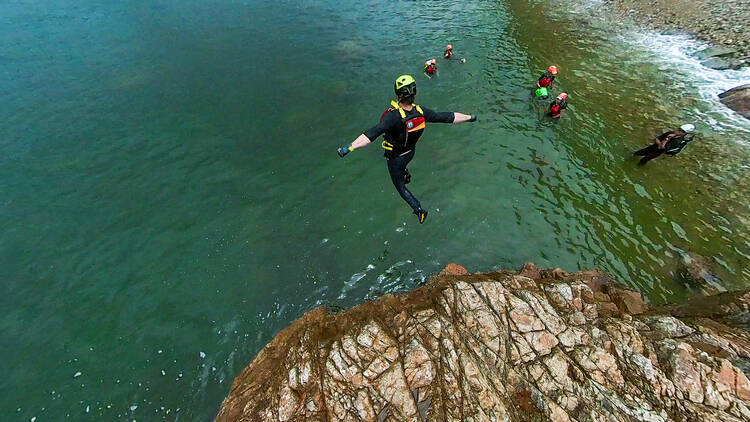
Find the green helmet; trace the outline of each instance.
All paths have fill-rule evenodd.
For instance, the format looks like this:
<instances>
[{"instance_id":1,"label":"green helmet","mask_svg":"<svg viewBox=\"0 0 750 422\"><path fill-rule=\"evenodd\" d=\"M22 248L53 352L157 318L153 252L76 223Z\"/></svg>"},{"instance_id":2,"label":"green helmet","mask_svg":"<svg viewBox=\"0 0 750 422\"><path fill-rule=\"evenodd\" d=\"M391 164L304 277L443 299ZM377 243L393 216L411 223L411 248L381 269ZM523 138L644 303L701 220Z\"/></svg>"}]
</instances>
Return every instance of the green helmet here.
<instances>
[{"instance_id":1,"label":"green helmet","mask_svg":"<svg viewBox=\"0 0 750 422\"><path fill-rule=\"evenodd\" d=\"M396 96L400 99L406 97L412 97L416 95L416 82L414 78L410 75L400 75L396 80L394 84L394 89Z\"/></svg>"}]
</instances>

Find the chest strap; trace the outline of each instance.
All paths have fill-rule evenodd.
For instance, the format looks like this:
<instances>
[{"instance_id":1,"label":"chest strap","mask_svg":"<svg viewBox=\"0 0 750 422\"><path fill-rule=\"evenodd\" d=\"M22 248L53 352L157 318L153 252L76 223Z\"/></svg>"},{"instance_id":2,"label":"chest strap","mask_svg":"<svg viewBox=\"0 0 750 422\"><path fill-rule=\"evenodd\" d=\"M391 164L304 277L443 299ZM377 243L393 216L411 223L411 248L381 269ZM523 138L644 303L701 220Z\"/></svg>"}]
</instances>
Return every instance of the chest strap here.
<instances>
[{"instance_id":1,"label":"chest strap","mask_svg":"<svg viewBox=\"0 0 750 422\"><path fill-rule=\"evenodd\" d=\"M402 119L406 119L406 111L402 108L400 106L396 101L391 101L391 106L393 109L398 111ZM419 105L412 104L412 106L421 114L419 115L424 115L424 113L422 109Z\"/></svg>"},{"instance_id":2,"label":"chest strap","mask_svg":"<svg viewBox=\"0 0 750 422\"><path fill-rule=\"evenodd\" d=\"M401 117L403 124L406 120L406 111L400 106L398 102L391 100L391 109L398 111ZM383 140L381 145L383 149L390 151L394 150L393 149L393 145L385 140ZM418 111L420 115L425 115L422 109L419 105L413 104L411 105Z\"/></svg>"}]
</instances>

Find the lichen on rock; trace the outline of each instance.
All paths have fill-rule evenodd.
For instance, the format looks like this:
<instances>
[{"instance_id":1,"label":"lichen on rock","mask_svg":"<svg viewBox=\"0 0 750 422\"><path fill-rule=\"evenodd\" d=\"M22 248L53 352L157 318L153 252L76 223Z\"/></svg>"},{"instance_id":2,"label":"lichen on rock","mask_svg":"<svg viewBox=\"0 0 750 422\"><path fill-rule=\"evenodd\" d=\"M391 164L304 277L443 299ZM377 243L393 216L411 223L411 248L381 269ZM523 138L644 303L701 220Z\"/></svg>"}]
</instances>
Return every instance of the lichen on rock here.
<instances>
[{"instance_id":1,"label":"lichen on rock","mask_svg":"<svg viewBox=\"0 0 750 422\"><path fill-rule=\"evenodd\" d=\"M321 307L309 312L277 335L236 379L217 416L217 421L454 421L691 420L731 421L750 420L750 382L741 368L750 368L750 334L746 331L750 294L723 294L697 302L651 309L637 293L622 286L598 272L567 273L561 270L540 270L528 263L522 270L471 274L456 264L405 296L388 295L335 315Z\"/></svg>"}]
</instances>

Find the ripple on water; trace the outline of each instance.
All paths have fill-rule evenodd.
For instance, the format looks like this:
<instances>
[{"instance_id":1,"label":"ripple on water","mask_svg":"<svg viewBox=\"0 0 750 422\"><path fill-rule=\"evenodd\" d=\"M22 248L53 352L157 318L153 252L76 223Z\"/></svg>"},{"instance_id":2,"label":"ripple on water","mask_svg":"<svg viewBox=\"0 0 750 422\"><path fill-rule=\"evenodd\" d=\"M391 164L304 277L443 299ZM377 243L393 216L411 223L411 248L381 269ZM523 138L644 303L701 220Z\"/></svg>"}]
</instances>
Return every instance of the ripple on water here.
<instances>
[{"instance_id":1,"label":"ripple on water","mask_svg":"<svg viewBox=\"0 0 750 422\"><path fill-rule=\"evenodd\" d=\"M726 273L748 278L750 249L746 211L748 157L706 129L737 140L748 128L715 103L714 93L745 74L698 72L685 50L658 47L658 42L689 43L676 38L618 36L609 23L594 16L589 24L564 24L568 8L577 16L591 16L592 4L538 1L425 2L417 15L380 0L366 3L313 1L221 2L221 6L169 1L156 10L127 7L87 11L94 19L45 27L49 34L65 35L55 45L76 48L64 57L37 49L20 61L34 29L25 18L0 27L12 48L12 62L23 74L0 75L0 91L10 94L0 113L4 122L1 188L7 229L0 242L11 307L0 322L17 349L0 357L8 365L7 383L21 386L0 398L4 408L17 409L18 419L166 419L211 420L233 377L273 335L302 313L322 304L349 306L380 295L410 289L454 259L472 270L520 266L525 261L568 269L598 267L641 290L653 300L673 300L685 293L669 274L683 251L697 251L715 259ZM430 127L411 166L414 191L431 211L428 224L420 226L392 188L376 145L339 161L333 150L372 124L391 98L392 77L407 72L417 74L423 105L479 113L480 120L472 125ZM629 153L655 133L687 119L698 121L702 138L677 158L637 167ZM571 108L561 121L543 120L544 104L530 101L530 87L540 71L554 61L563 69L555 89L569 91ZM429 80L419 74L423 59L439 55L447 39L469 60L464 64L440 62L440 77ZM50 386L51 394L30 395L26 386ZM44 16L60 4L53 2L36 11ZM23 89L7 87L21 80Z\"/></svg>"}]
</instances>

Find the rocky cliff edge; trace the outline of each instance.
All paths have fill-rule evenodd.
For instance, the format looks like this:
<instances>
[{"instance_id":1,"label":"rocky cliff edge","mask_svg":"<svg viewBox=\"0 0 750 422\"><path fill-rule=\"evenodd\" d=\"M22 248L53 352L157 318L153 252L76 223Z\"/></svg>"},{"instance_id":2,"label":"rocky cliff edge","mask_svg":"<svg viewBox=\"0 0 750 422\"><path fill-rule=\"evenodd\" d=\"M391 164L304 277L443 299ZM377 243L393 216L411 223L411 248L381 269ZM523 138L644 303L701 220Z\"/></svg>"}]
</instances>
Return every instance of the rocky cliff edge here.
<instances>
[{"instance_id":1,"label":"rocky cliff edge","mask_svg":"<svg viewBox=\"0 0 750 422\"><path fill-rule=\"evenodd\" d=\"M561 270L540 270L528 263L522 270L471 274L453 263L421 287L405 295L388 295L335 315L322 308L313 309L277 335L236 379L217 416L217 421L486 421L501 420L524 421L634 421L698 420L713 421L750 421L750 383L744 371L750 371L750 292L726 293L672 306L649 308L639 295L598 272L567 273Z\"/></svg>"}]
</instances>

